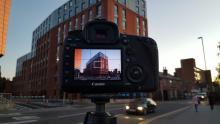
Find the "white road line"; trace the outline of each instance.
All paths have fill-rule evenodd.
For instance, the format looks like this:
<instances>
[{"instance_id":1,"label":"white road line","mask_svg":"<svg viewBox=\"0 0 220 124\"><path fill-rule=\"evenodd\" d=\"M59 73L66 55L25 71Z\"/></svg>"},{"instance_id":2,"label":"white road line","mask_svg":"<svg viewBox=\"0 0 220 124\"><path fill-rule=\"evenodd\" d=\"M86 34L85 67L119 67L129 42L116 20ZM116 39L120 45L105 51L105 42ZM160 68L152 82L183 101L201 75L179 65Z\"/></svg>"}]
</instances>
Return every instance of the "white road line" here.
<instances>
[{"instance_id":1,"label":"white road line","mask_svg":"<svg viewBox=\"0 0 220 124\"><path fill-rule=\"evenodd\" d=\"M0 117L4 117L17 116L21 115L21 113L9 113L7 114L0 114Z\"/></svg>"},{"instance_id":2,"label":"white road line","mask_svg":"<svg viewBox=\"0 0 220 124\"><path fill-rule=\"evenodd\" d=\"M64 118L76 116L80 116L85 114L85 112L81 113L72 114L68 115L58 116L58 118Z\"/></svg>"},{"instance_id":3,"label":"white road line","mask_svg":"<svg viewBox=\"0 0 220 124\"><path fill-rule=\"evenodd\" d=\"M39 120L26 120L28 121L24 121L14 122L2 123L0 123L1 124L22 124L34 122L37 122Z\"/></svg>"},{"instance_id":4,"label":"white road line","mask_svg":"<svg viewBox=\"0 0 220 124\"><path fill-rule=\"evenodd\" d=\"M152 122L153 121L158 120L156 119L161 119L161 118L169 116L177 113L185 110L191 107L191 104L190 106L184 107L170 112L157 116L150 119L147 119L147 124Z\"/></svg>"},{"instance_id":5,"label":"white road line","mask_svg":"<svg viewBox=\"0 0 220 124\"><path fill-rule=\"evenodd\" d=\"M72 114L68 115L58 116L58 118L65 118L77 116L85 115L87 113L85 112L81 113ZM108 111L113 111L123 109L121 108L117 108L113 109L109 109Z\"/></svg>"},{"instance_id":6,"label":"white road line","mask_svg":"<svg viewBox=\"0 0 220 124\"><path fill-rule=\"evenodd\" d=\"M21 116L19 117L13 117L11 118L18 121L25 120L35 120L41 118L37 116Z\"/></svg>"}]
</instances>

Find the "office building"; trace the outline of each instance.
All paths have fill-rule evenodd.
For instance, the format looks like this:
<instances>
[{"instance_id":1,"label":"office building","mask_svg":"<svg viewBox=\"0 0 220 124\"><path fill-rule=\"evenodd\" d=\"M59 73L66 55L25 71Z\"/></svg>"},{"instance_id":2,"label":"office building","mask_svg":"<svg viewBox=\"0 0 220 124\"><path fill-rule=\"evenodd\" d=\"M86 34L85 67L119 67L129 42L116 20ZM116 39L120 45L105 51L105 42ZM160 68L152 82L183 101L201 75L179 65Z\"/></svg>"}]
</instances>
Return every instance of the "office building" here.
<instances>
[{"instance_id":1,"label":"office building","mask_svg":"<svg viewBox=\"0 0 220 124\"><path fill-rule=\"evenodd\" d=\"M32 46L30 54L30 58L25 61L21 58L16 61L18 61L15 80L14 84L21 83L27 83L31 90L28 91L24 88L17 91L15 95L23 94L30 95L44 95L48 98L59 98L63 94L60 88L60 84L58 74L58 70L60 50L63 42L67 35L69 31L75 30L79 30L83 29L86 23L96 18L104 18L110 21L115 22L118 26L120 33L142 36L147 36L148 34L147 28L146 9L146 5L145 0L70 0L55 10L33 31L32 42ZM24 79L24 74L29 74L24 71L31 71L27 78ZM76 98L79 96L73 93L71 97Z\"/></svg>"},{"instance_id":2,"label":"office building","mask_svg":"<svg viewBox=\"0 0 220 124\"><path fill-rule=\"evenodd\" d=\"M175 76L181 78L184 82L186 86L186 91L189 92L190 92L195 89L201 90L203 89L207 90L207 86L212 83L211 72L210 70L203 70L197 67L196 64L195 59L191 58L187 59L182 59L181 62L181 68L176 68L175 72Z\"/></svg>"}]
</instances>

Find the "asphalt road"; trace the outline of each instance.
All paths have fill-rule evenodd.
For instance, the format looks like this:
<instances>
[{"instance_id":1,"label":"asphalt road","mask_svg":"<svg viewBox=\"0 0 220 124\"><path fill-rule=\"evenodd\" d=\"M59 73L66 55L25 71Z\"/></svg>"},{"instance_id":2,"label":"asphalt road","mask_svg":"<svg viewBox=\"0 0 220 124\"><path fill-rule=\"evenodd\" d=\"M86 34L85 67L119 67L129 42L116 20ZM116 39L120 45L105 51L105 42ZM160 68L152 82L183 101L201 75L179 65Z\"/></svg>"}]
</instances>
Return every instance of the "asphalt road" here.
<instances>
[{"instance_id":1,"label":"asphalt road","mask_svg":"<svg viewBox=\"0 0 220 124\"><path fill-rule=\"evenodd\" d=\"M85 116L86 112L95 110L95 106L91 105L87 105L89 106L69 106L60 108L48 109L33 110L24 112L16 112L4 114L0 114L0 124L82 124ZM150 122L158 119L162 117L173 113L174 112L182 111L188 108L189 108L189 102L185 101L173 101L171 102L164 102L158 103L158 108L156 111L156 113L152 113L144 116L142 115L127 115L124 111L124 104L108 104L106 108L107 111L111 113L117 117L117 123L120 124L143 124L146 122Z\"/></svg>"}]
</instances>

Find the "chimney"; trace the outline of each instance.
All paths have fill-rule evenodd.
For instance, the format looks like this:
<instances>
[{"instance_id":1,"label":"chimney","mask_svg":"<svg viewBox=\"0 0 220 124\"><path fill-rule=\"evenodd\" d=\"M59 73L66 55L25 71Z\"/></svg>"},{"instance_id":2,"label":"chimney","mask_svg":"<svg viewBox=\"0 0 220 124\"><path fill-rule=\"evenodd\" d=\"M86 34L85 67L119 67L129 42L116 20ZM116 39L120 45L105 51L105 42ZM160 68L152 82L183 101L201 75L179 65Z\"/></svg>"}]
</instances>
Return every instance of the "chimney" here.
<instances>
[{"instance_id":1,"label":"chimney","mask_svg":"<svg viewBox=\"0 0 220 124\"><path fill-rule=\"evenodd\" d=\"M165 66L163 69L163 75L168 75L168 71Z\"/></svg>"}]
</instances>

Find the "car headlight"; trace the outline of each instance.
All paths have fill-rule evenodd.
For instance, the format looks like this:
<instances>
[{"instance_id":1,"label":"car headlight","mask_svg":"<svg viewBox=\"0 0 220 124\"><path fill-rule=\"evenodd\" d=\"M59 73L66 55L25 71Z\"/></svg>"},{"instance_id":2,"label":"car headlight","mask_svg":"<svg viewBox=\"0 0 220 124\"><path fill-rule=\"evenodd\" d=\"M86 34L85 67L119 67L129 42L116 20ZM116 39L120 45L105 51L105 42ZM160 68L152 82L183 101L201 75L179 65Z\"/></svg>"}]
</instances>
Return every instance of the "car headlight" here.
<instances>
[{"instance_id":1,"label":"car headlight","mask_svg":"<svg viewBox=\"0 0 220 124\"><path fill-rule=\"evenodd\" d=\"M128 110L131 108L128 106L125 107L127 111Z\"/></svg>"},{"instance_id":2,"label":"car headlight","mask_svg":"<svg viewBox=\"0 0 220 124\"><path fill-rule=\"evenodd\" d=\"M140 111L144 110L143 109L143 107L140 106L136 108L139 110Z\"/></svg>"}]
</instances>

